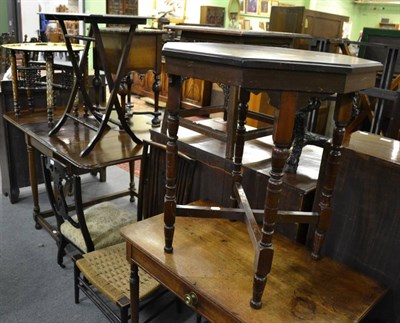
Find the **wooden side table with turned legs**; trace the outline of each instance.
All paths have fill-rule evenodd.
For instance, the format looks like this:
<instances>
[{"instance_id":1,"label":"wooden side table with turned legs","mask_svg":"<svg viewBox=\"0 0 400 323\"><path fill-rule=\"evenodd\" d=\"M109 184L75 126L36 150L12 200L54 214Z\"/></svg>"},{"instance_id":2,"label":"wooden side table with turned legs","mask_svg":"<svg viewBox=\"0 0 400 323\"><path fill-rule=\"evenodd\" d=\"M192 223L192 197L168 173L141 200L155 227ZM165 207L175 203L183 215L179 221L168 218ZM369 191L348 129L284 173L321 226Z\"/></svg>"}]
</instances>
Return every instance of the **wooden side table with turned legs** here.
<instances>
[{"instance_id":1,"label":"wooden side table with turned legs","mask_svg":"<svg viewBox=\"0 0 400 323\"><path fill-rule=\"evenodd\" d=\"M331 200L345 127L350 117L353 93L374 86L376 73L383 68L380 63L348 56L283 48L211 43L167 43L163 50L169 75L167 164L164 214L122 228L122 234L127 243L127 256L132 265L131 286L132 322L138 321L138 266L146 271L200 314L213 322L267 322L302 320L313 321L357 321L364 317L386 292L385 288L375 281L345 266L325 257L317 261L311 260L320 258L320 252L331 215ZM232 205L228 207L177 205L175 188L180 99L182 78L192 77L239 87L238 120L232 178ZM291 145L294 121L298 97L305 94L313 97L337 93L332 150L327 165L318 212L294 212L278 210L285 164ZM274 123L272 165L263 210L252 210L241 184L241 165L244 145L245 123L250 91L280 91L280 104ZM314 245L311 251L274 233L274 226L277 221L317 223Z\"/></svg>"}]
</instances>

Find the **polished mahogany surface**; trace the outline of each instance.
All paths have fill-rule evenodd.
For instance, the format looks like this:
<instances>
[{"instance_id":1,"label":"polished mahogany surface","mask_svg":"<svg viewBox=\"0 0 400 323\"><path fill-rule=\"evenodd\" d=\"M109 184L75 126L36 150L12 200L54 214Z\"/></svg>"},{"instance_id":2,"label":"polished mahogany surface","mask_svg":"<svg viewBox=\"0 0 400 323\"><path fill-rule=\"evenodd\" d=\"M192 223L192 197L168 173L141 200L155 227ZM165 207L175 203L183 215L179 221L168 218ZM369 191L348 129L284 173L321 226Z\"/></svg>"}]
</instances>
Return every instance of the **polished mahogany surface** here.
<instances>
[{"instance_id":1,"label":"polished mahogany surface","mask_svg":"<svg viewBox=\"0 0 400 323\"><path fill-rule=\"evenodd\" d=\"M3 115L5 120L19 129L28 137L31 144L40 151L46 151L48 156L56 156L66 161L77 168L89 170L108 166L123 163L131 160L140 158L142 146L133 143L128 134L115 127L107 131L101 141L95 147L91 153L84 157L80 156L80 152L90 141L95 136L95 132L88 128L74 124L73 120L68 120L57 134L52 136L48 135L49 129L46 122L46 111L43 110L30 113L26 111L20 117L16 117L13 113L9 112ZM57 110L56 119L60 117L61 110ZM94 121L93 119L89 118L89 122Z\"/></svg>"},{"instance_id":2,"label":"polished mahogany surface","mask_svg":"<svg viewBox=\"0 0 400 323\"><path fill-rule=\"evenodd\" d=\"M351 134L348 138L344 143L344 147L349 150L372 157L391 163L395 164L400 165L400 141L393 139L360 131Z\"/></svg>"},{"instance_id":3,"label":"polished mahogany surface","mask_svg":"<svg viewBox=\"0 0 400 323\"><path fill-rule=\"evenodd\" d=\"M374 86L377 72L382 70L382 63L344 55L309 51L287 48L256 46L239 46L235 44L191 43L180 42L164 44L163 53L167 61L167 72L185 76L191 76L195 73L198 77L215 82L221 82L221 77L227 85L240 85L248 89L256 89L322 93L348 93L356 90ZM224 74L216 73L215 70L223 70ZM215 72L210 74L210 68Z\"/></svg>"}]
</instances>

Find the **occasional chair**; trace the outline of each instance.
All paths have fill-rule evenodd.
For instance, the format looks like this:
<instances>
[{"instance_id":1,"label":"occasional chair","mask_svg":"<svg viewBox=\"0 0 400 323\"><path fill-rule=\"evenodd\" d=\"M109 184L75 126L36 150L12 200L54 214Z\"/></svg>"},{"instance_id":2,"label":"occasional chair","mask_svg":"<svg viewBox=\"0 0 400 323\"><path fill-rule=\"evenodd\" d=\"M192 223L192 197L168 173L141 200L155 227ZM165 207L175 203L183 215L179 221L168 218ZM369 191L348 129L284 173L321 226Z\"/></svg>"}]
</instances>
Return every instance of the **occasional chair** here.
<instances>
[{"instance_id":1,"label":"occasional chair","mask_svg":"<svg viewBox=\"0 0 400 323\"><path fill-rule=\"evenodd\" d=\"M130 264L126 257L126 244L122 243L81 255L73 256L74 270L75 302L79 304L79 294L80 290L99 307L102 312L110 321L125 322L129 319L130 298L130 288L129 284L130 270ZM140 172L137 220L157 215L162 210L165 191L165 160L166 146L161 144L149 141L144 141ZM197 161L184 154L179 154L178 161L177 202L184 204L190 202L190 194ZM159 283L141 269L139 275L140 284L139 293L139 299L141 303L141 309L165 293L165 289L159 289ZM119 316L104 299L102 295L119 309ZM172 300L151 316L155 316L176 300Z\"/></svg>"},{"instance_id":2,"label":"occasional chair","mask_svg":"<svg viewBox=\"0 0 400 323\"><path fill-rule=\"evenodd\" d=\"M81 252L84 253L103 248L122 242L119 232L121 227L134 221L134 212L119 207L113 203L108 201L99 203L85 209L83 205L80 176L69 173L67 167L60 162L48 157L42 155L42 165L45 185L50 203L57 222L57 234L59 235L58 246L57 263L64 268L63 261L66 245L70 243ZM68 201L73 199L74 207L70 207ZM74 212L70 211L74 208Z\"/></svg>"},{"instance_id":3,"label":"occasional chair","mask_svg":"<svg viewBox=\"0 0 400 323\"><path fill-rule=\"evenodd\" d=\"M97 250L81 255L81 254L73 256L74 268L74 289L75 303L79 304L79 291L81 290L102 312L111 322L127 322L129 318L130 298L130 288L129 284L130 268L130 264L126 257L126 243L120 243L109 247ZM145 272L141 270L139 274L140 278L140 293L139 298L142 303L141 309L150 304L161 296L165 294L165 290L160 288L160 284ZM119 310L119 316L109 302L115 305ZM161 308L161 311L171 304L169 301L166 306Z\"/></svg>"}]
</instances>

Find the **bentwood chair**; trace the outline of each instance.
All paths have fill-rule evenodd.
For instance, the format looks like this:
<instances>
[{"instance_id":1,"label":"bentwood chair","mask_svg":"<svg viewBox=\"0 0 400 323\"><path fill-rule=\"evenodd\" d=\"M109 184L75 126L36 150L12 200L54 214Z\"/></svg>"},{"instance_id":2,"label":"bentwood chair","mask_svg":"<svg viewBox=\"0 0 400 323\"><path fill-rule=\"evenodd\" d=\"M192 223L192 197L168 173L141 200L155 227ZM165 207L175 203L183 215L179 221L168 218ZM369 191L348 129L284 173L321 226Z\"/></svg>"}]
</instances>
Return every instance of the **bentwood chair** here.
<instances>
[{"instance_id":1,"label":"bentwood chair","mask_svg":"<svg viewBox=\"0 0 400 323\"><path fill-rule=\"evenodd\" d=\"M113 203L108 201L96 204L88 208L84 209L82 198L81 181L80 176L69 173L67 167L60 162L48 157L42 155L42 165L45 185L50 203L57 222L57 232L59 236L58 245L57 263L64 268L63 260L66 244L71 244L81 252L84 253L103 248L122 242L119 232L120 228L134 221L134 212L119 207ZM73 207L67 205L74 203ZM74 208L74 212L70 211Z\"/></svg>"}]
</instances>

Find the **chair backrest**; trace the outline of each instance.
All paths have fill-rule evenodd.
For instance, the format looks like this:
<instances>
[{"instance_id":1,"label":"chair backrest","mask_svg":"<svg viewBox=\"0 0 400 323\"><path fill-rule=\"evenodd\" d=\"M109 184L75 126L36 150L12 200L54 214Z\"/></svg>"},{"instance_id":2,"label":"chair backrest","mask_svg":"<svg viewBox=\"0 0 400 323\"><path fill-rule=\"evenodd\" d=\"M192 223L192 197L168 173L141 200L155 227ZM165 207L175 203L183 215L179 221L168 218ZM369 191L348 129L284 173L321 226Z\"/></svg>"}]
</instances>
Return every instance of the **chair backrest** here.
<instances>
[{"instance_id":1,"label":"chair backrest","mask_svg":"<svg viewBox=\"0 0 400 323\"><path fill-rule=\"evenodd\" d=\"M148 141L144 141L143 146L143 152L141 162L137 218L139 220L150 217L157 214L162 213L164 204L165 188L165 181L166 161L165 163L166 146L158 143ZM176 198L178 204L186 204L190 202L190 196L194 173L195 171L196 161L185 154L179 153L178 157L178 161Z\"/></svg>"},{"instance_id":2,"label":"chair backrest","mask_svg":"<svg viewBox=\"0 0 400 323\"><path fill-rule=\"evenodd\" d=\"M66 166L60 162L47 156L42 155L41 157L44 180L46 189L51 207L55 216L57 224L57 228L60 233L60 225L67 221L76 228L80 228L88 251L94 250L94 245L87 227L84 215L82 199L81 180L78 175L70 174ZM69 213L75 209L74 213L78 217L74 220Z\"/></svg>"}]
</instances>

